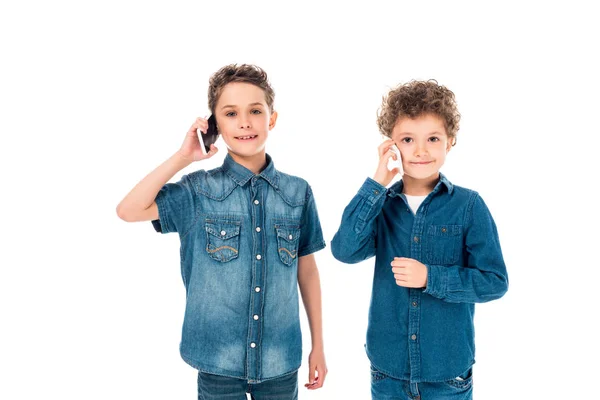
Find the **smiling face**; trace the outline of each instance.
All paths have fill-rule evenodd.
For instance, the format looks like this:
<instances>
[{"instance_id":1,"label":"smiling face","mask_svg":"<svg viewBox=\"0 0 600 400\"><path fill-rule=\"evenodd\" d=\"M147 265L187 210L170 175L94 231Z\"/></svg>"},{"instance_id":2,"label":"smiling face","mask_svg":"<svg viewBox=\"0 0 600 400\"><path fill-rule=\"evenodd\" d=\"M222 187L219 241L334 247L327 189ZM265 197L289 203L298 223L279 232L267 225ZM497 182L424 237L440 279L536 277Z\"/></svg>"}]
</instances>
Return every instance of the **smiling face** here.
<instances>
[{"instance_id":1,"label":"smiling face","mask_svg":"<svg viewBox=\"0 0 600 400\"><path fill-rule=\"evenodd\" d=\"M446 155L451 147L443 120L438 116L431 114L426 114L413 119L406 117L399 119L393 128L391 136L400 152L404 171L404 179L411 181L422 181L431 182L439 179L439 171L445 161Z\"/></svg>"},{"instance_id":2,"label":"smiling face","mask_svg":"<svg viewBox=\"0 0 600 400\"><path fill-rule=\"evenodd\" d=\"M269 131L275 126L277 115L276 111L271 113L265 97L265 92L259 87L249 83L237 82L231 82L224 86L215 107L215 115L219 132L228 148L230 154L235 161L245 166L249 163L254 164L266 159L265 146Z\"/></svg>"}]
</instances>

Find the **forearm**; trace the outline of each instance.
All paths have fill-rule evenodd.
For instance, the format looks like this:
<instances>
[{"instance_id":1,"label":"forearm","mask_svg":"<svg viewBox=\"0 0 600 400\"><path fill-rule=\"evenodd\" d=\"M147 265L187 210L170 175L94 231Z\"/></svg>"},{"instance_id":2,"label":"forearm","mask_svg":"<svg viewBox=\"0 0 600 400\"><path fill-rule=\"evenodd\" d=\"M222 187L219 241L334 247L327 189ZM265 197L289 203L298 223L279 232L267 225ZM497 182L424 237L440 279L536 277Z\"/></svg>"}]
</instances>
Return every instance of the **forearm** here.
<instances>
[{"instance_id":1,"label":"forearm","mask_svg":"<svg viewBox=\"0 0 600 400\"><path fill-rule=\"evenodd\" d=\"M300 258L300 263L298 273L298 282L304 306L307 316L311 333L312 349L323 349L322 309L320 282L319 273L312 254Z\"/></svg>"},{"instance_id":2,"label":"forearm","mask_svg":"<svg viewBox=\"0 0 600 400\"><path fill-rule=\"evenodd\" d=\"M345 209L342 216L342 220L339 228L331 242L331 250L333 255L336 259L345 263L356 263L367 259L375 255L375 236L376 218L380 213L384 204L386 196L386 188L373 180L368 178Z\"/></svg>"},{"instance_id":3,"label":"forearm","mask_svg":"<svg viewBox=\"0 0 600 400\"><path fill-rule=\"evenodd\" d=\"M178 172L190 164L191 160L185 158L177 152L151 172L138 183L125 197L120 203L117 208L117 212L119 216L124 219L129 215L145 210L153 204L158 193L163 186Z\"/></svg>"}]
</instances>

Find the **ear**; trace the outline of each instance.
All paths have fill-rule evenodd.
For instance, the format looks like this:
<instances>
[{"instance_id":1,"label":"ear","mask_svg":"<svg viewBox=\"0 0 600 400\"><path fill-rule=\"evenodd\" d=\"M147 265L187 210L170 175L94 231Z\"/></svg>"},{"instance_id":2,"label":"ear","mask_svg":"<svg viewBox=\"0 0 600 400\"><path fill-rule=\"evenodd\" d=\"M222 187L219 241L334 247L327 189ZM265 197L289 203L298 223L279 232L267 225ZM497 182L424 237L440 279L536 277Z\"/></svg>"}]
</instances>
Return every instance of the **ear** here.
<instances>
[{"instance_id":1,"label":"ear","mask_svg":"<svg viewBox=\"0 0 600 400\"><path fill-rule=\"evenodd\" d=\"M456 138L449 138L449 139L447 143L446 150L446 155L449 152L456 142Z\"/></svg>"},{"instance_id":2,"label":"ear","mask_svg":"<svg viewBox=\"0 0 600 400\"><path fill-rule=\"evenodd\" d=\"M276 123L276 122L278 115L276 111L273 111L270 117L269 124L269 130L271 130L275 127Z\"/></svg>"}]
</instances>

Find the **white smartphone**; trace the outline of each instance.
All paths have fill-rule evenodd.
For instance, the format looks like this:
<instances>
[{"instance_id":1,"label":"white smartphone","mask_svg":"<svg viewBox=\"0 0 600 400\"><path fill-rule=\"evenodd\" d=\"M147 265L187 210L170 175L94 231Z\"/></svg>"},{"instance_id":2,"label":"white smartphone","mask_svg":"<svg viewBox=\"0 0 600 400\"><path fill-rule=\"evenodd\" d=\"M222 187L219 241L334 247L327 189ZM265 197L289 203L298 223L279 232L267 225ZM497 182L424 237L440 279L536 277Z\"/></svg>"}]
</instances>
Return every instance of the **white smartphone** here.
<instances>
[{"instance_id":1,"label":"white smartphone","mask_svg":"<svg viewBox=\"0 0 600 400\"><path fill-rule=\"evenodd\" d=\"M402 163L401 156L400 152L396 146L397 145L393 145L391 148L395 153L397 157L397 161L392 158L389 159L388 164L387 166L390 171L395 168L399 168L401 174L402 172Z\"/></svg>"}]
</instances>

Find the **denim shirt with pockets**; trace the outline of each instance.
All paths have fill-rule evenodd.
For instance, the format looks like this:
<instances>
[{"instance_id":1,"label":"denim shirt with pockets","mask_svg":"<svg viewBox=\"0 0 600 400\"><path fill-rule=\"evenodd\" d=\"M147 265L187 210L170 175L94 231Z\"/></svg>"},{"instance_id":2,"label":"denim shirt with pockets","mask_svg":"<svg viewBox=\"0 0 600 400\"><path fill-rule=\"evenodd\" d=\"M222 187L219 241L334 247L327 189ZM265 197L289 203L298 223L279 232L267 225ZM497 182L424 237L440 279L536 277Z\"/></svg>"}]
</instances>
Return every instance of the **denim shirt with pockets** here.
<instances>
[{"instance_id":1,"label":"denim shirt with pockets","mask_svg":"<svg viewBox=\"0 0 600 400\"><path fill-rule=\"evenodd\" d=\"M387 189L369 177L344 211L339 229L330 245L335 258L346 263L356 263L376 256L367 332L366 352L374 369L388 376L413 382L431 382L451 380L467 371L475 361L474 328L474 303L485 302L499 298L508 290L508 279L496 227L489 210L480 196L474 191L451 184L442 173L434 189L425 199L415 214L410 209L402 190L403 182L399 181ZM415 259L426 265L428 272L426 287L417 289L401 287L396 284L391 265L393 257L406 257Z\"/></svg>"},{"instance_id":2,"label":"denim shirt with pockets","mask_svg":"<svg viewBox=\"0 0 600 400\"><path fill-rule=\"evenodd\" d=\"M165 184L156 197L160 219L152 222L157 230L163 233L178 232L180 239L181 272L186 291L186 306L180 346L181 356L187 363L203 372L243 379L256 383L295 371L300 367L302 356L302 342L299 317L298 273L298 259L325 247L317 211L311 188L305 180L277 171L269 155L265 169L257 175L239 164L227 155L221 167L208 171L200 170L183 176L179 182Z\"/></svg>"}]
</instances>

